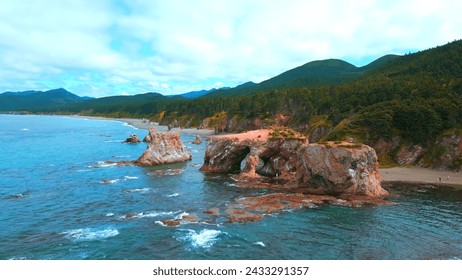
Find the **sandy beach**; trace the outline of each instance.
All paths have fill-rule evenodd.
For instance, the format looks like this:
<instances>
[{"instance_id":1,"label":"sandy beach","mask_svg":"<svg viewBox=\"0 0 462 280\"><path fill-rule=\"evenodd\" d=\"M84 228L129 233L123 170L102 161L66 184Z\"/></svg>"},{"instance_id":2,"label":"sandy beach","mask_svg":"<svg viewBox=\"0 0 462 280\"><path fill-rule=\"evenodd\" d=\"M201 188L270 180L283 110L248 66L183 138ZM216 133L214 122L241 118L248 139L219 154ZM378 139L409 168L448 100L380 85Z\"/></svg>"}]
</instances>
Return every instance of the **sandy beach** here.
<instances>
[{"instance_id":1,"label":"sandy beach","mask_svg":"<svg viewBox=\"0 0 462 280\"><path fill-rule=\"evenodd\" d=\"M166 126L159 125L158 123L149 122L148 120L137 119L125 118L118 118L116 119L112 119L114 120L128 123L128 124L140 129L144 129L148 130L151 127L155 127L160 132L164 132L168 131L168 127ZM185 128L173 128L169 131L178 131L183 134L198 135L205 137L209 136L214 134L214 130L207 129Z\"/></svg>"},{"instance_id":2,"label":"sandy beach","mask_svg":"<svg viewBox=\"0 0 462 280\"><path fill-rule=\"evenodd\" d=\"M395 168L380 169L381 176L382 182L402 182L421 183L454 186L462 187L462 172L441 171L423 168L413 167L408 168L400 167L393 167Z\"/></svg>"}]
</instances>

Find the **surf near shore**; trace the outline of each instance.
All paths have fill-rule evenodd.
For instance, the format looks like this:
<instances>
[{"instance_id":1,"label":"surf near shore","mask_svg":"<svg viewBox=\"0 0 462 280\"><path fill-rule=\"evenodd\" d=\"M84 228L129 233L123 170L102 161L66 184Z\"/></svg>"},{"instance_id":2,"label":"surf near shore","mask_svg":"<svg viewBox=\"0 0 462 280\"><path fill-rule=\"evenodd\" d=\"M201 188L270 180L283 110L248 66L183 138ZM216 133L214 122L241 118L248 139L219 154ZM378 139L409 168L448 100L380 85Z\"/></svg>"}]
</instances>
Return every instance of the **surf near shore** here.
<instances>
[{"instance_id":1,"label":"surf near shore","mask_svg":"<svg viewBox=\"0 0 462 280\"><path fill-rule=\"evenodd\" d=\"M84 116L75 115L70 117L72 117L89 119L102 120L120 121L139 129L143 129L147 130L151 127L155 127L159 132L164 132L169 131L168 126L159 125L159 124L145 119L125 118L108 118L104 117ZM215 134L214 130L208 129L184 128L171 128L170 132L171 131L177 131L183 134L196 135L206 137Z\"/></svg>"}]
</instances>

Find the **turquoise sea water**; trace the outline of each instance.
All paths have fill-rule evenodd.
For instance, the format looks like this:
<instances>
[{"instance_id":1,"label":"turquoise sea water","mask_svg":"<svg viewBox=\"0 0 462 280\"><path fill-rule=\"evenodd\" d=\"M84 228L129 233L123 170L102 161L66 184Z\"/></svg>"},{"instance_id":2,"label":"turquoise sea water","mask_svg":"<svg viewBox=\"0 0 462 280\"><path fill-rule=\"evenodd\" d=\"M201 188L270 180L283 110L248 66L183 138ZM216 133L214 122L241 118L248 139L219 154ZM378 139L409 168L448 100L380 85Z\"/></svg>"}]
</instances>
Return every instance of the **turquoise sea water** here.
<instances>
[{"instance_id":1,"label":"turquoise sea water","mask_svg":"<svg viewBox=\"0 0 462 280\"><path fill-rule=\"evenodd\" d=\"M24 116L0 115L0 259L267 259L462 259L462 192L451 189L436 190L427 185L420 188L389 189L398 196L389 199L396 202L396 206L353 208L325 206L314 209L298 209L265 216L262 221L242 224L226 222L226 216L211 218L202 212L213 207L223 209L236 198L261 194L264 190L236 188L227 176L205 175L198 170L203 161L205 145L193 145L194 136L182 135L183 141L192 154L193 161L154 169L132 166L117 166L103 163L109 161L134 160L145 150L146 144L126 144L120 143L133 132L144 138L146 132L116 121L100 121L51 116ZM160 221L177 217L187 213L199 216L202 222L185 224L175 227L165 227Z\"/></svg>"}]
</instances>

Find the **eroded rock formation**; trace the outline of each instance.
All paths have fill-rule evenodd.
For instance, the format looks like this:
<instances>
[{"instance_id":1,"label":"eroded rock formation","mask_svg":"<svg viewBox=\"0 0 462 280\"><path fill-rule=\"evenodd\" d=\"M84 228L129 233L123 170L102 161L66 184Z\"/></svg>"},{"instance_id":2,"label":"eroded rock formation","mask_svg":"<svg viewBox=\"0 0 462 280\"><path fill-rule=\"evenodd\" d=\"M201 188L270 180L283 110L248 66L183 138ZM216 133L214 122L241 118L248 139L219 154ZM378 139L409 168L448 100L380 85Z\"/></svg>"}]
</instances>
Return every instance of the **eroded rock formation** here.
<instances>
[{"instance_id":1,"label":"eroded rock formation","mask_svg":"<svg viewBox=\"0 0 462 280\"><path fill-rule=\"evenodd\" d=\"M246 133L227 136L218 136L210 137L207 146L204 163L200 170L206 172L237 173L237 179L244 180L259 179L263 178L275 180L285 189L310 194L320 194L339 195L344 194L374 197L381 197L389 194L380 186L380 176L376 154L374 150L368 146L359 144L352 144L345 142L331 142L324 144L308 144L307 139L294 134L289 137L275 137L274 131L268 130L259 130Z\"/></svg>"},{"instance_id":2,"label":"eroded rock formation","mask_svg":"<svg viewBox=\"0 0 462 280\"><path fill-rule=\"evenodd\" d=\"M381 186L377 157L375 151L370 147L365 145L345 143L337 144L331 142L326 144L309 144L298 151L299 159L297 167L296 177L289 184L295 187L302 188L303 192L314 194L329 194L338 195L342 194L361 195L373 197L380 197L389 194Z\"/></svg>"},{"instance_id":3,"label":"eroded rock formation","mask_svg":"<svg viewBox=\"0 0 462 280\"><path fill-rule=\"evenodd\" d=\"M144 166L149 166L179 162L191 160L191 154L187 151L180 138L180 132L169 132L157 133L155 129L149 129L149 135L150 141L148 146L146 150L133 164Z\"/></svg>"},{"instance_id":4,"label":"eroded rock formation","mask_svg":"<svg viewBox=\"0 0 462 280\"><path fill-rule=\"evenodd\" d=\"M151 142L151 135L154 135L157 131L158 130L154 127L150 127L149 130L148 134L143 138L143 142L147 142L147 143Z\"/></svg>"}]
</instances>

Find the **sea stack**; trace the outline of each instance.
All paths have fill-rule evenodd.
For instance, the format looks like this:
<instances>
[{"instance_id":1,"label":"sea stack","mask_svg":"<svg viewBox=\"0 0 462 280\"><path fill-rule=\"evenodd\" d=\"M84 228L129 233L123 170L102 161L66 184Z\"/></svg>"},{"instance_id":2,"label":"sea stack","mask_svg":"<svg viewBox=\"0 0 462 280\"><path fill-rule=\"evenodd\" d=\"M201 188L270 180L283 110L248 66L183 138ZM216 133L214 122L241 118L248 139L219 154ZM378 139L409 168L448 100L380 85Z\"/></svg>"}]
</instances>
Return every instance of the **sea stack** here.
<instances>
[{"instance_id":1,"label":"sea stack","mask_svg":"<svg viewBox=\"0 0 462 280\"><path fill-rule=\"evenodd\" d=\"M137 135L136 134L132 134L132 135L122 142L125 143L139 143L141 142Z\"/></svg>"},{"instance_id":2,"label":"sea stack","mask_svg":"<svg viewBox=\"0 0 462 280\"><path fill-rule=\"evenodd\" d=\"M142 166L150 166L180 162L188 161L191 160L191 155L181 141L179 132L167 132L157 133L156 129L149 129L149 144L146 150L134 163L134 164Z\"/></svg>"}]
</instances>

